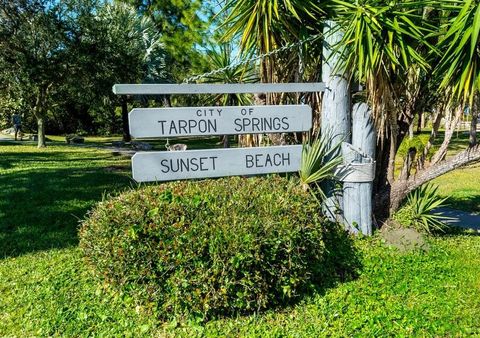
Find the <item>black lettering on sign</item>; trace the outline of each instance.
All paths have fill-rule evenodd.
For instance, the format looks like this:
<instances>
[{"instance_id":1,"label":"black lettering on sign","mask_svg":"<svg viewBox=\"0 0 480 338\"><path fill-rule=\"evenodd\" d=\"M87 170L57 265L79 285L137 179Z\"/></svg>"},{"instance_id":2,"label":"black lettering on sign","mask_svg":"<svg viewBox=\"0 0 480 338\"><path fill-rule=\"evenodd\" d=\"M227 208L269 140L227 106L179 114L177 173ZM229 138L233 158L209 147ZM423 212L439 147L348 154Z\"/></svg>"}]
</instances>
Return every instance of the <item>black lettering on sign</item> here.
<instances>
[{"instance_id":1,"label":"black lettering on sign","mask_svg":"<svg viewBox=\"0 0 480 338\"><path fill-rule=\"evenodd\" d=\"M222 109L220 108L208 108L210 109L205 108L204 109L200 109L196 110L196 115L199 117L204 117L202 116L208 117L212 117L218 115L220 118L222 111Z\"/></svg>"},{"instance_id":2,"label":"black lettering on sign","mask_svg":"<svg viewBox=\"0 0 480 338\"><path fill-rule=\"evenodd\" d=\"M235 131L239 132L243 130L241 122L241 119L240 118L236 118L235 120L234 118L235 129L234 127Z\"/></svg>"},{"instance_id":3,"label":"black lettering on sign","mask_svg":"<svg viewBox=\"0 0 480 338\"><path fill-rule=\"evenodd\" d=\"M264 130L272 130L272 123L271 119L264 119Z\"/></svg>"},{"instance_id":4,"label":"black lettering on sign","mask_svg":"<svg viewBox=\"0 0 480 338\"><path fill-rule=\"evenodd\" d=\"M194 134L216 133L218 129L217 120L215 119L202 119L198 120L192 119L190 120L175 120L169 121L169 133L165 135L183 135ZM159 120L158 123L160 123L162 131L162 134L165 134L165 128L164 128L166 121Z\"/></svg>"},{"instance_id":5,"label":"black lettering on sign","mask_svg":"<svg viewBox=\"0 0 480 338\"><path fill-rule=\"evenodd\" d=\"M255 165L258 169L259 168L263 167L261 160L261 156L262 158L263 154L256 154L255 157Z\"/></svg>"},{"instance_id":6,"label":"black lettering on sign","mask_svg":"<svg viewBox=\"0 0 480 338\"><path fill-rule=\"evenodd\" d=\"M212 165L214 171L215 169L215 160L219 157L215 156L211 156L210 158L212 161Z\"/></svg>"},{"instance_id":7,"label":"black lettering on sign","mask_svg":"<svg viewBox=\"0 0 480 338\"><path fill-rule=\"evenodd\" d=\"M245 164L246 168L252 168L254 165L253 159L253 155L246 155L245 158Z\"/></svg>"},{"instance_id":8,"label":"black lettering on sign","mask_svg":"<svg viewBox=\"0 0 480 338\"><path fill-rule=\"evenodd\" d=\"M207 125L207 129L208 133L217 132L217 120L215 119L211 120L208 120L206 121Z\"/></svg>"},{"instance_id":9,"label":"black lettering on sign","mask_svg":"<svg viewBox=\"0 0 480 338\"><path fill-rule=\"evenodd\" d=\"M259 118L255 118L255 117L251 119L252 123L251 121L252 127L252 131L263 131L263 129L264 128L260 127L261 121Z\"/></svg>"},{"instance_id":10,"label":"black lettering on sign","mask_svg":"<svg viewBox=\"0 0 480 338\"><path fill-rule=\"evenodd\" d=\"M275 131L288 130L290 126L288 122L288 117L282 117L284 118L276 117L264 117L260 118L254 117L246 117L242 118L238 118L234 119L235 128L234 128L236 132L262 132Z\"/></svg>"},{"instance_id":11,"label":"black lettering on sign","mask_svg":"<svg viewBox=\"0 0 480 338\"><path fill-rule=\"evenodd\" d=\"M283 166L290 165L290 153L286 153L262 154L249 155L245 155L245 168L251 168L278 167Z\"/></svg>"},{"instance_id":12,"label":"black lettering on sign","mask_svg":"<svg viewBox=\"0 0 480 338\"><path fill-rule=\"evenodd\" d=\"M169 134L178 134L178 131L176 125L175 126L175 121L171 121L170 125Z\"/></svg>"},{"instance_id":13,"label":"black lettering on sign","mask_svg":"<svg viewBox=\"0 0 480 338\"><path fill-rule=\"evenodd\" d=\"M188 124L187 121L183 120L179 120L178 122L178 126L180 134L182 133L182 129L184 134L188 134L187 129L186 129Z\"/></svg>"},{"instance_id":14,"label":"black lettering on sign","mask_svg":"<svg viewBox=\"0 0 480 338\"><path fill-rule=\"evenodd\" d=\"M194 130L196 129L197 125L198 124L196 120L188 120L188 129L189 133L191 133L193 129Z\"/></svg>"},{"instance_id":15,"label":"black lettering on sign","mask_svg":"<svg viewBox=\"0 0 480 338\"><path fill-rule=\"evenodd\" d=\"M280 123L280 119L277 117L276 116L273 120L273 129L277 131L280 130L281 126Z\"/></svg>"},{"instance_id":16,"label":"black lettering on sign","mask_svg":"<svg viewBox=\"0 0 480 338\"><path fill-rule=\"evenodd\" d=\"M161 168L162 173L168 173L169 171L168 160L164 159L161 162L162 170Z\"/></svg>"},{"instance_id":17,"label":"black lettering on sign","mask_svg":"<svg viewBox=\"0 0 480 338\"><path fill-rule=\"evenodd\" d=\"M199 170L199 167L198 158L192 158L191 157L190 162L191 171L195 172Z\"/></svg>"},{"instance_id":18,"label":"black lettering on sign","mask_svg":"<svg viewBox=\"0 0 480 338\"><path fill-rule=\"evenodd\" d=\"M211 156L209 157L197 157L187 158L167 159L163 159L160 163L162 168L161 169L162 173L169 173L186 172L207 171L216 169L216 162L217 156Z\"/></svg>"},{"instance_id":19,"label":"black lettering on sign","mask_svg":"<svg viewBox=\"0 0 480 338\"><path fill-rule=\"evenodd\" d=\"M161 133L164 134L165 134L164 126L166 121L164 120L160 120L157 122L161 124Z\"/></svg>"}]
</instances>

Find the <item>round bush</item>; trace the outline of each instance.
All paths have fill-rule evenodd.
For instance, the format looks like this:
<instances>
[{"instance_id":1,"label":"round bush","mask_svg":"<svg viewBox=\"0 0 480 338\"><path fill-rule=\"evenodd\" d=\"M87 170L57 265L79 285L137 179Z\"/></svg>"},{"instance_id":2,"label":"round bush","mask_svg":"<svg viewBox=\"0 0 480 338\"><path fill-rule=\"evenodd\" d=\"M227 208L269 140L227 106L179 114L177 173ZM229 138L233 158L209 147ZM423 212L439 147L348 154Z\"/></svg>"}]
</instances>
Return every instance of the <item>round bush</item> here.
<instances>
[{"instance_id":1,"label":"round bush","mask_svg":"<svg viewBox=\"0 0 480 338\"><path fill-rule=\"evenodd\" d=\"M319 213L318 203L312 195L287 179L278 177L248 179L235 177L215 180L174 182L160 185L142 187L105 200L97 205L82 224L80 231L80 246L97 274L112 283L129 290L140 290L141 294L157 304L163 317L188 313L208 317L263 309L290 301L315 284L317 277L321 275L324 246L322 237L324 221Z\"/></svg>"}]
</instances>

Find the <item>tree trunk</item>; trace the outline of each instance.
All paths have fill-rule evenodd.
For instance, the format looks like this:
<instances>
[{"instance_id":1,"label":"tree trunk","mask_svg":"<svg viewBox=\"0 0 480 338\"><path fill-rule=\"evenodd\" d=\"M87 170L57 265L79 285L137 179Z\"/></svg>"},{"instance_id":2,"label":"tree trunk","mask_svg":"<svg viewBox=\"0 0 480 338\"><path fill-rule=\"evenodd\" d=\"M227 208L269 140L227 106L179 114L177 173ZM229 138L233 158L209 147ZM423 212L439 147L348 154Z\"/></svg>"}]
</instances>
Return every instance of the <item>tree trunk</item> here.
<instances>
[{"instance_id":1,"label":"tree trunk","mask_svg":"<svg viewBox=\"0 0 480 338\"><path fill-rule=\"evenodd\" d=\"M424 117L425 114L423 112L419 112L418 116L417 127L416 133L419 134L421 133L423 125L423 121Z\"/></svg>"},{"instance_id":2,"label":"tree trunk","mask_svg":"<svg viewBox=\"0 0 480 338\"><path fill-rule=\"evenodd\" d=\"M433 117L432 126L432 130L428 141L419 160L418 161L418 169L424 169L425 166L425 162L428 156L430 149L431 149L438 134L438 132L442 118L442 114L440 110L438 108Z\"/></svg>"},{"instance_id":3,"label":"tree trunk","mask_svg":"<svg viewBox=\"0 0 480 338\"><path fill-rule=\"evenodd\" d=\"M450 117L445 126L445 135L442 144L439 149L432 158L431 163L433 165L443 160L446 156L449 144L454 133L455 129L459 122L463 113L463 109L460 104L456 109L454 115L450 113Z\"/></svg>"},{"instance_id":4,"label":"tree trunk","mask_svg":"<svg viewBox=\"0 0 480 338\"><path fill-rule=\"evenodd\" d=\"M475 147L470 147L447 160L442 161L416 173L416 175L410 177L406 180L398 180L392 185L390 195L390 214L399 209L400 204L409 192L414 190L424 184L438 177L451 171L466 165L480 160L480 145L476 145Z\"/></svg>"},{"instance_id":5,"label":"tree trunk","mask_svg":"<svg viewBox=\"0 0 480 338\"><path fill-rule=\"evenodd\" d=\"M223 148L229 148L230 146L229 140L229 136L227 135L223 135L222 140Z\"/></svg>"},{"instance_id":6,"label":"tree trunk","mask_svg":"<svg viewBox=\"0 0 480 338\"><path fill-rule=\"evenodd\" d=\"M46 147L45 127L45 123L44 118L43 116L39 116L38 118L37 116L37 131L38 141L37 146L38 148L42 148Z\"/></svg>"},{"instance_id":7,"label":"tree trunk","mask_svg":"<svg viewBox=\"0 0 480 338\"><path fill-rule=\"evenodd\" d=\"M131 140L130 134L129 131L128 110L127 99L126 97L122 97L121 101L122 119L123 140L125 142L130 142Z\"/></svg>"},{"instance_id":8,"label":"tree trunk","mask_svg":"<svg viewBox=\"0 0 480 338\"><path fill-rule=\"evenodd\" d=\"M37 147L42 148L46 147L45 126L45 115L46 110L47 96L52 84L48 84L40 87L37 95L34 110L34 114L37 120L37 138L38 136Z\"/></svg>"},{"instance_id":9,"label":"tree trunk","mask_svg":"<svg viewBox=\"0 0 480 338\"><path fill-rule=\"evenodd\" d=\"M470 130L469 143L470 147L475 146L477 143L477 136L476 132L477 132L478 112L478 104L477 106L473 105L471 108L472 120L471 118Z\"/></svg>"},{"instance_id":10,"label":"tree trunk","mask_svg":"<svg viewBox=\"0 0 480 338\"><path fill-rule=\"evenodd\" d=\"M345 225L350 226L353 231L357 232L355 225L356 223L358 228L364 235L372 235L372 197L373 182L357 182L349 181L343 183L343 206ZM376 134L372 116L367 104L365 103L356 103L352 109L352 145L354 149L360 150L361 154L355 153L354 157L348 155L348 153L344 153L344 164L357 163L371 163L375 157L376 138Z\"/></svg>"}]
</instances>

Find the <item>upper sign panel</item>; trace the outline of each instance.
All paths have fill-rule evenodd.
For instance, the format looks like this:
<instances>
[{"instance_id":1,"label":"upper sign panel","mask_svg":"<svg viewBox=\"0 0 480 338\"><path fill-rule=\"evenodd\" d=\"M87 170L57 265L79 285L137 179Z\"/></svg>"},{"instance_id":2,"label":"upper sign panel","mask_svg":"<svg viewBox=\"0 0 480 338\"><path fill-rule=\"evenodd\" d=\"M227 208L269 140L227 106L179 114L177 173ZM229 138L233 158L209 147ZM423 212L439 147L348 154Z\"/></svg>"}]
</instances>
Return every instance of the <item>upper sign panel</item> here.
<instances>
[{"instance_id":1,"label":"upper sign panel","mask_svg":"<svg viewBox=\"0 0 480 338\"><path fill-rule=\"evenodd\" d=\"M309 105L271 105L269 106L230 106L163 108L137 108L132 110L129 115L130 134L135 138L219 135L296 132L311 130L312 118L312 111Z\"/></svg>"},{"instance_id":2,"label":"upper sign panel","mask_svg":"<svg viewBox=\"0 0 480 338\"><path fill-rule=\"evenodd\" d=\"M325 90L325 83L262 83L240 84L235 84L115 84L113 87L113 93L119 95L150 95L173 94L218 94L253 93L293 92L321 92Z\"/></svg>"}]
</instances>

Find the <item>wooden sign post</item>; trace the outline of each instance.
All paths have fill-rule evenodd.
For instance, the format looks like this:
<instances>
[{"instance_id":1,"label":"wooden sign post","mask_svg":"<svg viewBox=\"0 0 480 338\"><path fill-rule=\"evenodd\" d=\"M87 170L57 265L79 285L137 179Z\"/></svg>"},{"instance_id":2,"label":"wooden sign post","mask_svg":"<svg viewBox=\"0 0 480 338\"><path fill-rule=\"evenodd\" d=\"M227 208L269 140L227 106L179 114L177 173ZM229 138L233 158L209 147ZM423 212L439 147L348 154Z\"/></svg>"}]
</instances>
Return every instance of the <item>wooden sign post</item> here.
<instances>
[{"instance_id":1,"label":"wooden sign post","mask_svg":"<svg viewBox=\"0 0 480 338\"><path fill-rule=\"evenodd\" d=\"M159 108L137 108L132 110L129 115L130 134L135 138L173 137L295 132L308 131L312 128L312 109L307 105L281 105L277 106L226 106ZM302 157L302 145L269 147L217 149L184 151L138 152L132 157L132 166L133 178L138 182L164 181L186 179L208 178L238 175L250 175L299 171ZM118 95L210 94L268 93L275 92L320 92L325 90L325 83L255 84L118 84L113 87L113 92ZM357 223L364 234L371 234L371 189L373 177L373 170L366 170L367 174L362 176L363 170L373 167L374 163L364 161L360 163L347 163L351 173L344 177L344 188L345 202L339 201L340 212L345 203L347 211L342 217L347 226ZM323 98L322 119L322 134L332 134L335 140L349 141L351 121L348 81L340 74L335 74L330 64L326 63L322 72L329 86ZM357 114L359 122L353 133L364 140L364 133L369 133L368 142L353 142L356 146L367 151L368 155L373 156L370 148L374 149L374 139L371 122L364 124L366 116ZM327 210L333 211L336 200L332 186L327 186ZM328 38L332 44L341 38L337 33ZM338 54L328 60L333 63ZM337 216L332 212L333 219Z\"/></svg>"},{"instance_id":2,"label":"wooden sign post","mask_svg":"<svg viewBox=\"0 0 480 338\"><path fill-rule=\"evenodd\" d=\"M267 106L224 106L157 108L135 108L129 114L130 134L135 138L172 137L296 132L309 131L312 126L312 109L307 105L269 105ZM247 148L239 148L164 152L137 152L132 159L133 178L138 182L164 181L184 179L206 178L239 175L250 175L300 171L302 145L286 146ZM118 84L113 87L114 93L120 95L200 94L274 92L314 92L323 91L325 87L323 83L268 84L258 83L251 84Z\"/></svg>"}]
</instances>

